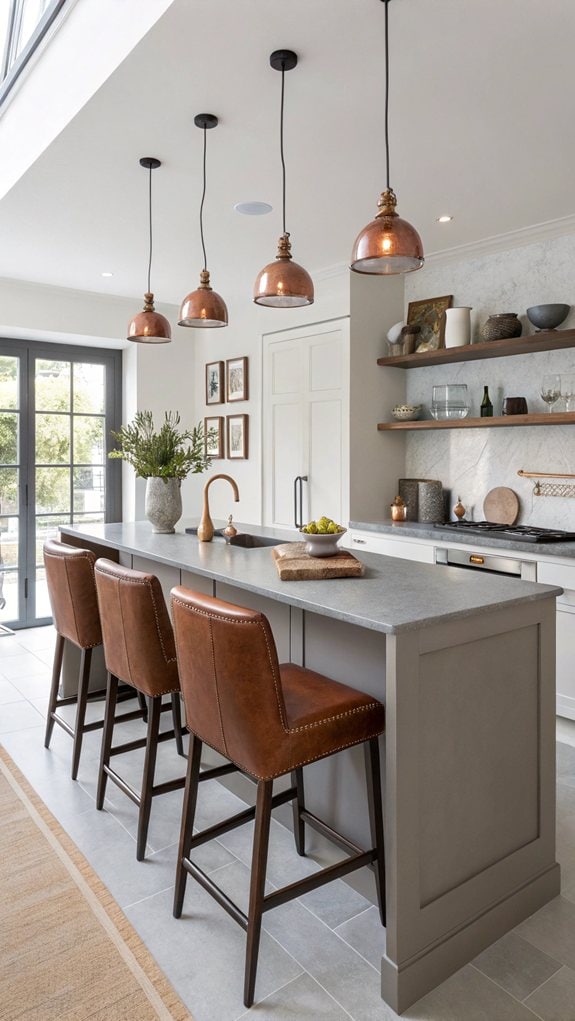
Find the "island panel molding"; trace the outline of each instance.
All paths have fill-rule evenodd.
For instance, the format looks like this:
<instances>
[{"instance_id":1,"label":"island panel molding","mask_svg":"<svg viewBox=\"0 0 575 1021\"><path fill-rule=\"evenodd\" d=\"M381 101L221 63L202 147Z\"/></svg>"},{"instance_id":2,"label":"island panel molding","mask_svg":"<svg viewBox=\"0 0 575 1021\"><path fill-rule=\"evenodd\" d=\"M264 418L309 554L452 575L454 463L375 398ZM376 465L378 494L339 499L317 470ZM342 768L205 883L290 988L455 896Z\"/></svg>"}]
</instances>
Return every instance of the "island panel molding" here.
<instances>
[{"instance_id":1,"label":"island panel molding","mask_svg":"<svg viewBox=\"0 0 575 1021\"><path fill-rule=\"evenodd\" d=\"M67 540L88 549L93 542L119 550L122 561L162 575L165 586L185 583L203 592L208 578L215 597L268 612L281 657L372 694L386 703L385 794L387 921L385 954L382 960L382 997L399 1013L560 892L559 868L555 860L555 699L554 684L555 598L562 589L499 577L463 576L453 587L449 568L357 552L367 569L365 578L281 583L268 548L244 549L216 540L208 545L179 530L175 535L154 535L144 522L61 527ZM321 815L360 845L369 839L369 821L363 796L363 752L354 747L315 765L305 792L310 812ZM292 531L258 528L259 533L282 541L296 536ZM376 902L372 873L365 869L365 895ZM290 826L290 809L281 818Z\"/></svg>"},{"instance_id":2,"label":"island panel molding","mask_svg":"<svg viewBox=\"0 0 575 1021\"><path fill-rule=\"evenodd\" d=\"M243 401L247 400L249 395L248 376L248 357L240 357L226 360L226 398L227 402Z\"/></svg>"},{"instance_id":3,"label":"island panel molding","mask_svg":"<svg viewBox=\"0 0 575 1021\"><path fill-rule=\"evenodd\" d=\"M207 363L205 369L206 376L205 383L205 402L207 405L224 403L225 399L224 388L224 361L216 361L211 363Z\"/></svg>"}]
</instances>

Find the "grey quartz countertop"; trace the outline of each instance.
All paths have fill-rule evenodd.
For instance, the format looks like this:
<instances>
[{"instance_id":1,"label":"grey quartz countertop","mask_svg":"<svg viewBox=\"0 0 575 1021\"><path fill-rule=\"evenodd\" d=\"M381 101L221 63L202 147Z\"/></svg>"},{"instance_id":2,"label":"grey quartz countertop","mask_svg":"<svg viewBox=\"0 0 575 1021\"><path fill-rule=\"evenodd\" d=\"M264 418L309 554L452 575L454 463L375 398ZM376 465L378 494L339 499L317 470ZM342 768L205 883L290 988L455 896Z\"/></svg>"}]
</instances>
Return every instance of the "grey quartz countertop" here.
<instances>
[{"instance_id":1,"label":"grey quartz countertop","mask_svg":"<svg viewBox=\"0 0 575 1021\"><path fill-rule=\"evenodd\" d=\"M575 558L575 542L541 543L534 543L508 540L507 538L500 540L495 539L491 536L465 533L445 528L437 528L430 524L415 522L374 521L370 522L351 521L349 528L386 535L392 537L407 537L429 541L444 545L460 545L487 548L503 553L508 550L531 554L538 559L546 559L555 557L571 559Z\"/></svg>"},{"instance_id":2,"label":"grey quartz countertop","mask_svg":"<svg viewBox=\"0 0 575 1021\"><path fill-rule=\"evenodd\" d=\"M363 578L334 579L323 581L281 582L269 548L246 549L230 546L221 539L215 539L210 543L200 543L195 536L184 534L184 527L198 523L181 521L174 534L153 534L149 522L139 522L60 527L63 536L69 535L194 573L278 600L308 611L324 615L373 630L393 634L523 603L559 595L562 590L555 586L543 585L495 576L486 577L480 572L457 571L447 567L422 564L402 559L366 553L354 554L366 565ZM238 529L276 537L282 541L298 539L297 532L285 532L260 526L239 525Z\"/></svg>"}]
</instances>

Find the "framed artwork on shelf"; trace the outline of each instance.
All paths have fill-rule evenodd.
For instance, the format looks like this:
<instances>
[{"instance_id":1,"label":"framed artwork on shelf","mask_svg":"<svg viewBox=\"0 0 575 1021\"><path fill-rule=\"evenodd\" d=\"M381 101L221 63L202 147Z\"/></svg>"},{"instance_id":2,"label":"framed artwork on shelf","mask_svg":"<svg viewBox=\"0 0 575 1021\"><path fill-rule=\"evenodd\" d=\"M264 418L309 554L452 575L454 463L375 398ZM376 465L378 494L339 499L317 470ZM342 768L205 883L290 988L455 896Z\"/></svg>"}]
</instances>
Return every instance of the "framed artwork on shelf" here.
<instances>
[{"instance_id":1,"label":"framed artwork on shelf","mask_svg":"<svg viewBox=\"0 0 575 1021\"><path fill-rule=\"evenodd\" d=\"M225 398L224 391L224 361L218 361L206 364L205 397L205 402L207 405L224 403Z\"/></svg>"},{"instance_id":2,"label":"framed artwork on shelf","mask_svg":"<svg viewBox=\"0 0 575 1021\"><path fill-rule=\"evenodd\" d=\"M227 416L227 459L248 459L248 415L244 414Z\"/></svg>"},{"instance_id":3,"label":"framed artwork on shelf","mask_svg":"<svg viewBox=\"0 0 575 1021\"><path fill-rule=\"evenodd\" d=\"M212 459L220 459L224 457L224 423L223 416L204 417L204 437L206 456Z\"/></svg>"},{"instance_id":4,"label":"framed artwork on shelf","mask_svg":"<svg viewBox=\"0 0 575 1021\"><path fill-rule=\"evenodd\" d=\"M243 401L248 399L248 357L241 357L226 360L226 396L227 402Z\"/></svg>"},{"instance_id":5,"label":"framed artwork on shelf","mask_svg":"<svg viewBox=\"0 0 575 1021\"><path fill-rule=\"evenodd\" d=\"M446 320L445 311L452 306L453 295L448 295L411 302L408 306L407 325L417 324L420 328L416 350L420 352L439 349L444 347L445 324Z\"/></svg>"}]
</instances>

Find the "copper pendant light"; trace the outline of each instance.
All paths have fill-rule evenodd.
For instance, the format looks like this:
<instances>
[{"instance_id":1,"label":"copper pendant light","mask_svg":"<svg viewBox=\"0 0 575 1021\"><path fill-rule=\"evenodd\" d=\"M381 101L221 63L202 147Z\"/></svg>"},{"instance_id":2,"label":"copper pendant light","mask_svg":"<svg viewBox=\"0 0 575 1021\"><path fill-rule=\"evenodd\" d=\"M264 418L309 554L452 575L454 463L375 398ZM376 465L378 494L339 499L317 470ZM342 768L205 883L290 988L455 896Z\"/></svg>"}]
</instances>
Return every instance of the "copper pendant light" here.
<instances>
[{"instance_id":1,"label":"copper pendant light","mask_svg":"<svg viewBox=\"0 0 575 1021\"><path fill-rule=\"evenodd\" d=\"M424 262L423 247L419 234L411 224L399 217L396 211L397 200L390 183L389 135L388 127L389 77L388 9L389 0L383 0L385 7L385 134L387 187L378 200L378 212L375 218L360 232L354 244L351 261L351 269L358 273L385 275L412 272L422 267Z\"/></svg>"},{"instance_id":2,"label":"copper pendant light","mask_svg":"<svg viewBox=\"0 0 575 1021\"><path fill-rule=\"evenodd\" d=\"M144 296L144 303L143 310L134 316L128 324L128 340L143 343L169 343L171 339L171 329L168 320L161 314L155 311L154 304L154 296L150 289L150 282L152 255L152 171L162 165L159 159L152 157L142 157L139 162L141 166L149 171L149 239L148 284L147 291Z\"/></svg>"},{"instance_id":3,"label":"copper pendant light","mask_svg":"<svg viewBox=\"0 0 575 1021\"><path fill-rule=\"evenodd\" d=\"M200 274L200 283L197 289L187 295L181 305L179 325L187 327L208 328L215 328L228 326L228 314L226 305L222 298L210 287L210 276L208 270L203 228L203 209L206 191L206 156L207 130L216 127L219 119L213 114L198 114L194 119L195 125L203 130L203 189L200 207L200 230L202 247L204 259L204 267Z\"/></svg>"},{"instance_id":4,"label":"copper pendant light","mask_svg":"<svg viewBox=\"0 0 575 1021\"><path fill-rule=\"evenodd\" d=\"M276 50L270 56L271 67L281 72L280 147L283 187L282 192L283 232L279 239L277 255L275 261L265 266L259 273L254 286L254 302L261 305L279 308L285 308L311 305L314 300L314 286L311 277L303 267L292 261L290 236L286 229L285 209L286 205L286 176L283 140L284 102L284 85L285 71L293 69L297 64L297 55L291 50Z\"/></svg>"}]
</instances>

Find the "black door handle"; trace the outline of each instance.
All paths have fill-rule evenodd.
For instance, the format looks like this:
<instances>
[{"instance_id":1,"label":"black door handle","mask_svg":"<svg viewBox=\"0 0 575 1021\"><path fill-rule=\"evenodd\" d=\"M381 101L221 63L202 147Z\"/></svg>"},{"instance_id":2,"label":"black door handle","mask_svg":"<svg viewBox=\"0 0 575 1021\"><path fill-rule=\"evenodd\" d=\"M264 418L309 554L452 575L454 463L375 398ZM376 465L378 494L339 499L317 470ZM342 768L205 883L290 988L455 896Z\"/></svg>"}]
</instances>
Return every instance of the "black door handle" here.
<instances>
[{"instance_id":1,"label":"black door handle","mask_svg":"<svg viewBox=\"0 0 575 1021\"><path fill-rule=\"evenodd\" d=\"M296 528L300 528L303 527L303 483L308 481L308 476L297 476L294 479L294 523Z\"/></svg>"}]
</instances>

